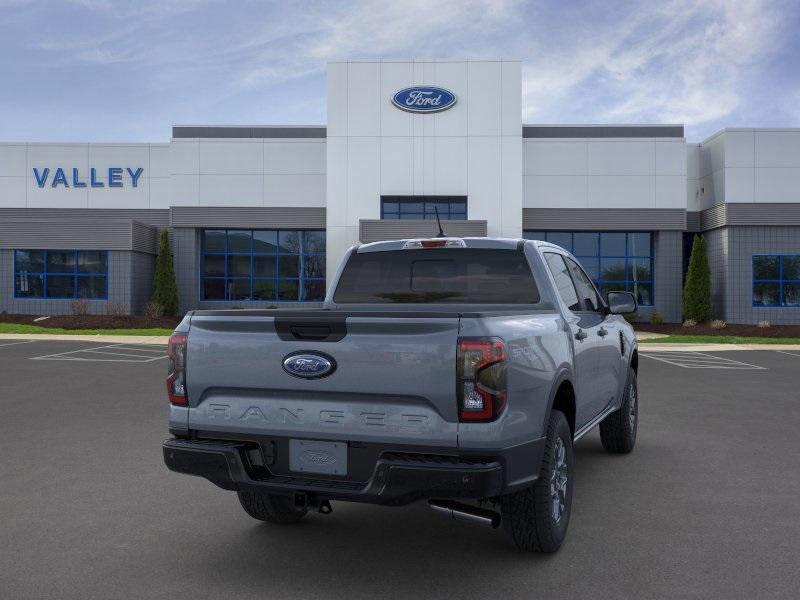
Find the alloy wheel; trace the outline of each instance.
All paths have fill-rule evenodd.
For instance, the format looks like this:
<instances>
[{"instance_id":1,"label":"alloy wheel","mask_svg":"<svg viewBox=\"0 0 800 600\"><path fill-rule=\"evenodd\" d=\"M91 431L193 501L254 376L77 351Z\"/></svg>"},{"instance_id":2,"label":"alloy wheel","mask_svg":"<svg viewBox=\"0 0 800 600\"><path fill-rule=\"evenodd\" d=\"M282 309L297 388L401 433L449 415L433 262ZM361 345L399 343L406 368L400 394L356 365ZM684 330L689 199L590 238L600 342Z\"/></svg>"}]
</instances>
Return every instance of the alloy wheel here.
<instances>
[{"instance_id":1,"label":"alloy wheel","mask_svg":"<svg viewBox=\"0 0 800 600\"><path fill-rule=\"evenodd\" d=\"M550 478L551 516L554 523L559 523L566 511L567 495L567 488L569 476L569 470L567 462L567 451L563 440L559 437L556 441L554 456L555 462Z\"/></svg>"}]
</instances>

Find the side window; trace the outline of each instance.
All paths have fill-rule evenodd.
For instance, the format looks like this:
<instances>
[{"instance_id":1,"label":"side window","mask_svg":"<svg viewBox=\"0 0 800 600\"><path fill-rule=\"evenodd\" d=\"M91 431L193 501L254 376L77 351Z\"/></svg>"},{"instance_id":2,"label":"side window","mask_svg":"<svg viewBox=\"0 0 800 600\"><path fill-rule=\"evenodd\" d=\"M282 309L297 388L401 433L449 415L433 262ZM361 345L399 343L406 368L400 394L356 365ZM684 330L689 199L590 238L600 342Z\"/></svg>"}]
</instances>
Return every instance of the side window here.
<instances>
[{"instance_id":1,"label":"side window","mask_svg":"<svg viewBox=\"0 0 800 600\"><path fill-rule=\"evenodd\" d=\"M568 258L565 258L573 278L579 299L585 311L600 312L602 304L598 295L593 285L581 267L574 261Z\"/></svg>"},{"instance_id":2,"label":"side window","mask_svg":"<svg viewBox=\"0 0 800 600\"><path fill-rule=\"evenodd\" d=\"M561 255L554 253L545 253L544 257L553 276L559 294L570 310L575 311L581 310L579 299L566 265Z\"/></svg>"}]
</instances>

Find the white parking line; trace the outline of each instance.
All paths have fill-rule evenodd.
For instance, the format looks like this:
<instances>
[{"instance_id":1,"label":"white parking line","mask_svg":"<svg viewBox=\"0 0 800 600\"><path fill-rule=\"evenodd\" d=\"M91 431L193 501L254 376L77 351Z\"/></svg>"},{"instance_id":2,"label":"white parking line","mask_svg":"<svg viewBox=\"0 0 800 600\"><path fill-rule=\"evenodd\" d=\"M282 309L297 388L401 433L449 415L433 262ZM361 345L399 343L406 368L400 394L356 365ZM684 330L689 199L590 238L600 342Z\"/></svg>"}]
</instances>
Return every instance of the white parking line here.
<instances>
[{"instance_id":1,"label":"white parking line","mask_svg":"<svg viewBox=\"0 0 800 600\"><path fill-rule=\"evenodd\" d=\"M689 369L717 369L740 370L768 370L764 367L760 366L720 357L700 352L671 352L663 354L668 354L670 358L665 358L663 355L657 356L652 353L642 353L641 355L655 360L676 366Z\"/></svg>"},{"instance_id":2,"label":"white parking line","mask_svg":"<svg viewBox=\"0 0 800 600\"><path fill-rule=\"evenodd\" d=\"M13 345L28 344L33 343L38 340L27 340L23 341L19 341L4 343L0 343L0 347L15 346Z\"/></svg>"},{"instance_id":3,"label":"white parking line","mask_svg":"<svg viewBox=\"0 0 800 600\"><path fill-rule=\"evenodd\" d=\"M800 357L800 353L796 353L785 351L777 350L776 352L787 355L793 356Z\"/></svg>"},{"instance_id":4,"label":"white parking line","mask_svg":"<svg viewBox=\"0 0 800 600\"><path fill-rule=\"evenodd\" d=\"M130 350L139 352L150 353L162 354L166 352L166 348L145 346L121 345L114 345L114 348L121 350Z\"/></svg>"},{"instance_id":5,"label":"white parking line","mask_svg":"<svg viewBox=\"0 0 800 600\"><path fill-rule=\"evenodd\" d=\"M58 353L31 358L31 360L49 360L95 362L114 362L147 363L167 358L164 349L140 348L122 344L112 344ZM93 355L117 356L122 358L103 358Z\"/></svg>"},{"instance_id":6,"label":"white parking line","mask_svg":"<svg viewBox=\"0 0 800 600\"><path fill-rule=\"evenodd\" d=\"M99 354L117 356L124 356L138 358L142 360L133 362L150 362L162 359L168 357L165 355L161 355L153 357L142 355L124 353L116 352L111 352L99 350L85 350L81 352L89 354Z\"/></svg>"}]
</instances>

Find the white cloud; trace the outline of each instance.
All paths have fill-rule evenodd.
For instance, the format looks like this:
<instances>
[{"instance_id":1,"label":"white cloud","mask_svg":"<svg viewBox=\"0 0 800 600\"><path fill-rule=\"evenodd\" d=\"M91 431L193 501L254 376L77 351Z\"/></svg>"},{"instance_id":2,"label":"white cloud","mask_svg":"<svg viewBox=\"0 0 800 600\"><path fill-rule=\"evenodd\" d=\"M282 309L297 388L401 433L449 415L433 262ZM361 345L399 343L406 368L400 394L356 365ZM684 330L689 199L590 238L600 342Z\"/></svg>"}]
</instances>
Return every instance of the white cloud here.
<instances>
[{"instance_id":1,"label":"white cloud","mask_svg":"<svg viewBox=\"0 0 800 600\"><path fill-rule=\"evenodd\" d=\"M241 83L251 86L324 72L326 61L343 58L404 57L497 56L496 41L503 27L517 12L519 3L515 0L457 0L390 2L372 0L355 4L324 4L314 9L291 10L278 18L264 23L264 32L244 44L243 48L250 48L260 64L242 66ZM282 44L275 46L277 31L281 34Z\"/></svg>"},{"instance_id":2,"label":"white cloud","mask_svg":"<svg viewBox=\"0 0 800 600\"><path fill-rule=\"evenodd\" d=\"M527 120L558 119L571 103L579 109L585 109L589 98L595 98L597 103L591 115L593 120L619 122L673 122L697 125L721 119L735 111L746 93L749 71L761 61L766 59L774 46L781 23L775 5L759 0L746 0L735 3L720 0L691 2L677 0L654 8L643 6L630 13L630 17L594 30L591 36L540 60L525 65L523 111Z\"/></svg>"},{"instance_id":3,"label":"white cloud","mask_svg":"<svg viewBox=\"0 0 800 600\"><path fill-rule=\"evenodd\" d=\"M800 10L797 0L662 0L617 0L612 3L504 0L386 0L222 3L216 0L75 0L55 6L29 0L0 0L9 18L0 22L0 55L12 57L16 83L6 88L18 90L7 101L18 107L42 97L29 75L35 69L41 80L54 77L69 82L73 71L86 75L83 86L63 86L64 111L90 111L85 98L103 98L103 112L128 111L114 120L123 123L133 111L155 131L162 131L165 124L152 121L184 115L196 120L245 121L256 119L320 122L324 120L323 83L327 61L339 58L467 57L516 58L523 60L523 120L537 123L684 122L691 138L729 124L758 124L759 115L769 115L775 121L798 120L796 77L775 67L778 57L790 65L797 35L790 29ZM112 88L122 95L111 99Z\"/></svg>"}]
</instances>

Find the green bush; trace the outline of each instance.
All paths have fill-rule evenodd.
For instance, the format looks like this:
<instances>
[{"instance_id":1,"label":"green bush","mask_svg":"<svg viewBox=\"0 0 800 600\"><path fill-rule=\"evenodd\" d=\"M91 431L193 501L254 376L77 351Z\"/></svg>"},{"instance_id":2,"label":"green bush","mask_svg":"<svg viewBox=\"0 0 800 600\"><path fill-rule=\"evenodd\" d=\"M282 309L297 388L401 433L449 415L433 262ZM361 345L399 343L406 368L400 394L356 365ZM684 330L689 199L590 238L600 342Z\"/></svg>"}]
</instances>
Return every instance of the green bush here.
<instances>
[{"instance_id":1,"label":"green bush","mask_svg":"<svg viewBox=\"0 0 800 600\"><path fill-rule=\"evenodd\" d=\"M706 322L710 317L711 308L710 297L710 270L707 257L705 239L701 236L695 234L683 294L683 311L685 319L700 322Z\"/></svg>"},{"instance_id":2,"label":"green bush","mask_svg":"<svg viewBox=\"0 0 800 600\"><path fill-rule=\"evenodd\" d=\"M173 258L170 246L168 231L164 229L161 233L155 270L153 289L152 302L160 306L165 316L177 316L178 308L178 295L177 286L173 264Z\"/></svg>"},{"instance_id":3,"label":"green bush","mask_svg":"<svg viewBox=\"0 0 800 600\"><path fill-rule=\"evenodd\" d=\"M660 313L656 311L655 311L651 314L650 319L650 323L654 325L658 325L663 324L664 320Z\"/></svg>"}]
</instances>

